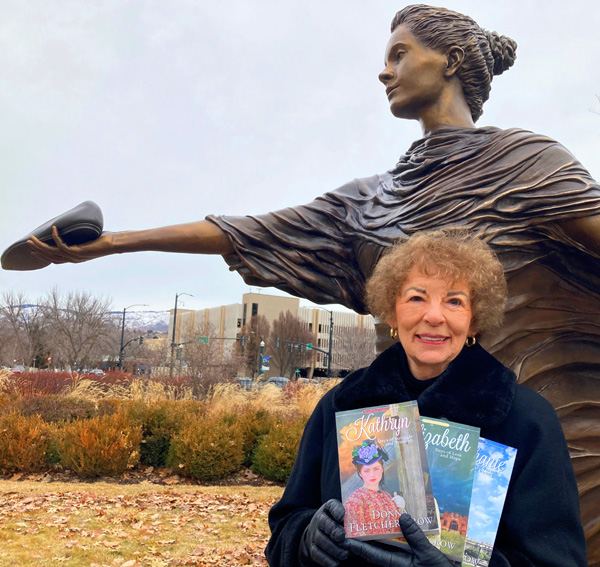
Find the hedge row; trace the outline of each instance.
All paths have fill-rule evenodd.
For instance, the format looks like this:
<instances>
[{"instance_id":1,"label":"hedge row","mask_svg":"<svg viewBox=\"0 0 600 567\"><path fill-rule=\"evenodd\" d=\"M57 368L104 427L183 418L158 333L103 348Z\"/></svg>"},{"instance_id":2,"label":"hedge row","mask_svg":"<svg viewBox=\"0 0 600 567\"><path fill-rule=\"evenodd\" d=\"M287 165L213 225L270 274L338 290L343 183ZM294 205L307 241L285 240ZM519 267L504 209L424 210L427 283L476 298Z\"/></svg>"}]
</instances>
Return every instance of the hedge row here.
<instances>
[{"instance_id":1,"label":"hedge row","mask_svg":"<svg viewBox=\"0 0 600 567\"><path fill-rule=\"evenodd\" d=\"M54 396L42 396L34 398L22 398L0 407L0 471L6 473L43 471L58 465L70 470L83 477L115 476L139 463L156 467L169 466L182 475L202 481L219 480L245 466L251 466L254 472L268 479L280 482L287 481L297 453L299 441L306 421L305 417L287 417L251 408L233 413L213 413L205 403L196 401L162 401L150 403L141 401L104 400L96 404L87 400Z\"/></svg>"}]
</instances>

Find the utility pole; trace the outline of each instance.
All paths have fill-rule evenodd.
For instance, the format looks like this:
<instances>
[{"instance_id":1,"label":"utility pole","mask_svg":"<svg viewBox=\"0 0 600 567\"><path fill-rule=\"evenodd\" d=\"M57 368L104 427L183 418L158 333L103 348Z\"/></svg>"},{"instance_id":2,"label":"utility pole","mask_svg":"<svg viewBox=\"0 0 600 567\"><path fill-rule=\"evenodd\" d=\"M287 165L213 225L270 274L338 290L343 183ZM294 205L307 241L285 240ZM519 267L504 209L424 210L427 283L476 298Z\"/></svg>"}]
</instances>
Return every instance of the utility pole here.
<instances>
[{"instance_id":1,"label":"utility pole","mask_svg":"<svg viewBox=\"0 0 600 567\"><path fill-rule=\"evenodd\" d=\"M119 370L122 370L123 357L124 351L124 337L125 323L126 313L127 309L138 306L147 306L147 304L136 304L123 308L121 336L120 344L119 359L118 366Z\"/></svg>"},{"instance_id":2,"label":"utility pole","mask_svg":"<svg viewBox=\"0 0 600 567\"><path fill-rule=\"evenodd\" d=\"M330 317L329 340L328 358L327 371L327 378L329 379L331 376L331 368L332 350L333 324L334 326L333 319L333 311L329 311Z\"/></svg>"},{"instance_id":3,"label":"utility pole","mask_svg":"<svg viewBox=\"0 0 600 567\"><path fill-rule=\"evenodd\" d=\"M176 341L175 343L176 333L177 310L178 304L178 298L183 295L194 297L192 294L186 293L176 293L175 300L175 304L173 318L173 326L171 346L171 350L170 371L169 373L171 378L173 375L174 366L175 358L175 353Z\"/></svg>"}]
</instances>

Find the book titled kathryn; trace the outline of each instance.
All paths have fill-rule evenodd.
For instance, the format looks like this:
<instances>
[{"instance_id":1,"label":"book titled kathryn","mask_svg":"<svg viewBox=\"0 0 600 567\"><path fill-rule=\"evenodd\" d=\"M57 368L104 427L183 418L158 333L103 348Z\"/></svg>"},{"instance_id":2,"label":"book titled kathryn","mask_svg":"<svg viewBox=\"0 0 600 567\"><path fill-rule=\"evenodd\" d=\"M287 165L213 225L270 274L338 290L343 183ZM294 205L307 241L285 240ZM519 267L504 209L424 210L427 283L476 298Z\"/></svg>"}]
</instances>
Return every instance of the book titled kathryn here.
<instances>
[{"instance_id":1,"label":"book titled kathryn","mask_svg":"<svg viewBox=\"0 0 600 567\"><path fill-rule=\"evenodd\" d=\"M440 535L428 535L429 541L454 561L462 561L466 538L474 477L480 428L443 420L429 418L422 416L422 427L434 494L439 509ZM393 539L391 543L406 547L405 539Z\"/></svg>"},{"instance_id":2,"label":"book titled kathryn","mask_svg":"<svg viewBox=\"0 0 600 567\"><path fill-rule=\"evenodd\" d=\"M426 534L439 534L439 528L417 402L411 402L336 412L336 422L342 499L345 509L345 529L347 537L361 539L386 539L402 536L398 520L404 510L410 513Z\"/></svg>"},{"instance_id":3,"label":"book titled kathryn","mask_svg":"<svg viewBox=\"0 0 600 567\"><path fill-rule=\"evenodd\" d=\"M481 437L479 440L474 481L469 516L469 522L462 566L466 567L477 565L487 565L490 559L500 519L517 453L517 449Z\"/></svg>"}]
</instances>

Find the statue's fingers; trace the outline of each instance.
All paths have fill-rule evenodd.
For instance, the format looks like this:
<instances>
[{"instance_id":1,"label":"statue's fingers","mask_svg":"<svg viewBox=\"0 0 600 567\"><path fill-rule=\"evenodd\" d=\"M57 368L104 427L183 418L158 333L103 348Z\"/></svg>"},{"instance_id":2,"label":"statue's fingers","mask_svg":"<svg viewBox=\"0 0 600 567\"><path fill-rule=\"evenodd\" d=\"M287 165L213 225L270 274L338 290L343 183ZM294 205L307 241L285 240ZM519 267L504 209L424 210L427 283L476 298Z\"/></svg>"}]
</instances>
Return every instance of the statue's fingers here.
<instances>
[{"instance_id":1,"label":"statue's fingers","mask_svg":"<svg viewBox=\"0 0 600 567\"><path fill-rule=\"evenodd\" d=\"M27 244L33 255L41 259L57 264L69 262L80 262L83 260L71 252L68 248L65 250L60 250L53 246L51 246L42 242L34 236L30 236Z\"/></svg>"},{"instance_id":2,"label":"statue's fingers","mask_svg":"<svg viewBox=\"0 0 600 567\"><path fill-rule=\"evenodd\" d=\"M52 233L53 239L58 249L65 253L69 253L70 249L70 247L64 243L64 242L60 236L58 229L56 226L52 226Z\"/></svg>"},{"instance_id":3,"label":"statue's fingers","mask_svg":"<svg viewBox=\"0 0 600 567\"><path fill-rule=\"evenodd\" d=\"M33 255L44 260L53 261L58 261L62 255L57 255L57 249L42 242L34 236L30 236L27 242L27 245Z\"/></svg>"}]
</instances>

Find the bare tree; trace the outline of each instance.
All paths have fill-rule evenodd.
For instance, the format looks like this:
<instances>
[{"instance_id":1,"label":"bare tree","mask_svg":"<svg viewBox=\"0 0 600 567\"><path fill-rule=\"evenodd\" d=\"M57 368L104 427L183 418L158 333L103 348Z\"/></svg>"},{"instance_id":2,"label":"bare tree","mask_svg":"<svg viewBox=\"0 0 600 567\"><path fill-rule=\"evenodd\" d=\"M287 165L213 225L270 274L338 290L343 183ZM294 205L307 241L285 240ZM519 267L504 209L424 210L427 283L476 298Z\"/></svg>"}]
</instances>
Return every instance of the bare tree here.
<instances>
[{"instance_id":1,"label":"bare tree","mask_svg":"<svg viewBox=\"0 0 600 567\"><path fill-rule=\"evenodd\" d=\"M237 349L225 344L222 339L218 337L213 325L208 324L198 331L200 339L181 344L178 350L178 374L190 377L195 385L196 395L202 395L213 384L230 380L237 375L238 370L244 365L244 360Z\"/></svg>"},{"instance_id":2,"label":"bare tree","mask_svg":"<svg viewBox=\"0 0 600 567\"><path fill-rule=\"evenodd\" d=\"M288 310L284 313L280 313L278 317L273 323L273 328L269 351L271 355L272 367L276 368L279 375L293 378L295 374L295 369L306 366L308 357L305 344L312 342L313 335L308 331L308 325L297 317Z\"/></svg>"},{"instance_id":3,"label":"bare tree","mask_svg":"<svg viewBox=\"0 0 600 567\"><path fill-rule=\"evenodd\" d=\"M92 297L88 292L70 292L66 295L61 295L58 290L54 288L44 300L41 307L45 319L51 330L48 334L48 346L51 350L56 361L76 370L86 367L97 362L108 351L114 350L114 342L117 335L114 319L109 312L109 301Z\"/></svg>"},{"instance_id":4,"label":"bare tree","mask_svg":"<svg viewBox=\"0 0 600 567\"><path fill-rule=\"evenodd\" d=\"M3 292L0 304L0 338L2 345L2 356L3 362L12 364L15 360L29 366L39 366L43 364L47 353L44 343L46 324L40 306L29 302L22 292L11 292Z\"/></svg>"},{"instance_id":5,"label":"bare tree","mask_svg":"<svg viewBox=\"0 0 600 567\"><path fill-rule=\"evenodd\" d=\"M166 339L146 337L144 343L140 348L139 356L150 369L147 374L154 376L161 376L161 369L168 373L167 368L171 351L170 342Z\"/></svg>"},{"instance_id":6,"label":"bare tree","mask_svg":"<svg viewBox=\"0 0 600 567\"><path fill-rule=\"evenodd\" d=\"M262 340L267 346L270 334L270 324L264 315L256 315L251 318L250 322L245 325L241 328L240 336L244 337L243 346L240 345L240 350L244 359L247 372L249 376L253 376L259 369L260 344Z\"/></svg>"},{"instance_id":7,"label":"bare tree","mask_svg":"<svg viewBox=\"0 0 600 567\"><path fill-rule=\"evenodd\" d=\"M332 364L336 370L343 370L350 371L367 366L373 361L376 355L375 350L376 334L374 330L355 327L334 327L334 332L332 354Z\"/></svg>"}]
</instances>

